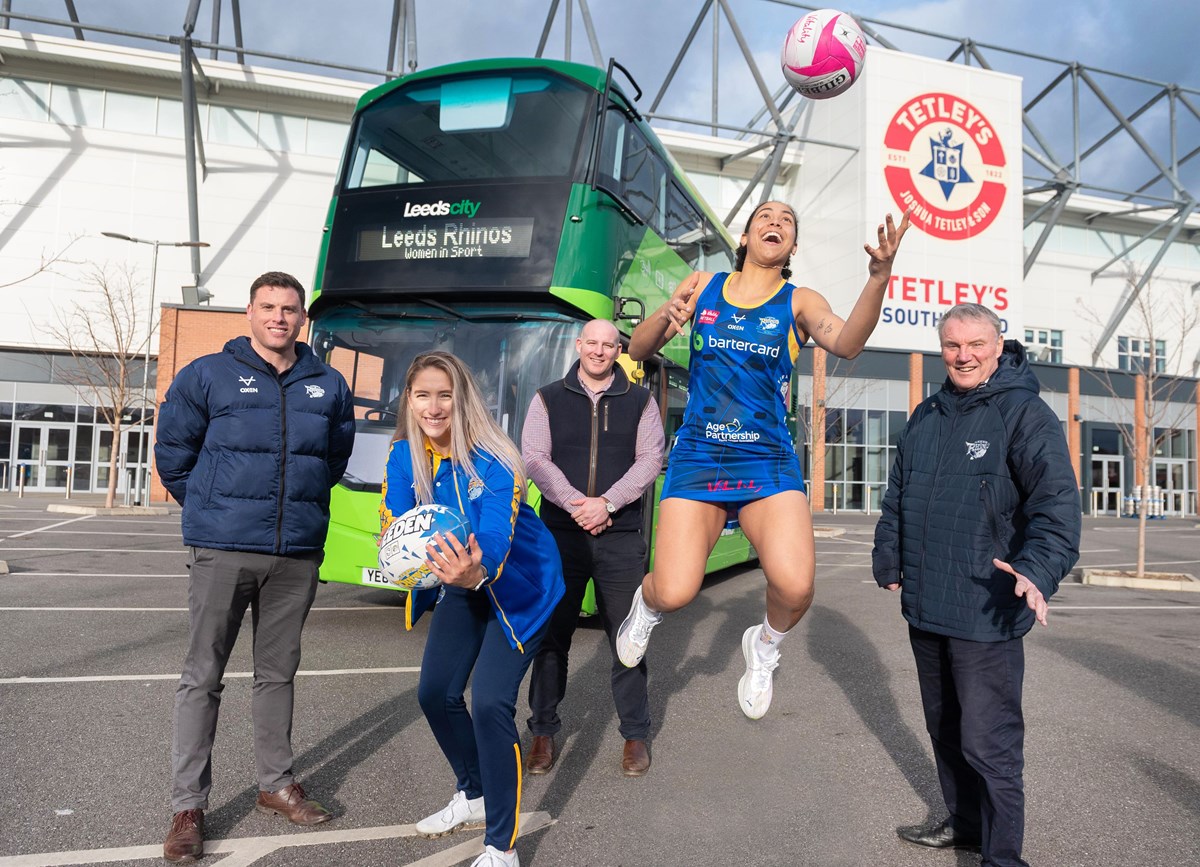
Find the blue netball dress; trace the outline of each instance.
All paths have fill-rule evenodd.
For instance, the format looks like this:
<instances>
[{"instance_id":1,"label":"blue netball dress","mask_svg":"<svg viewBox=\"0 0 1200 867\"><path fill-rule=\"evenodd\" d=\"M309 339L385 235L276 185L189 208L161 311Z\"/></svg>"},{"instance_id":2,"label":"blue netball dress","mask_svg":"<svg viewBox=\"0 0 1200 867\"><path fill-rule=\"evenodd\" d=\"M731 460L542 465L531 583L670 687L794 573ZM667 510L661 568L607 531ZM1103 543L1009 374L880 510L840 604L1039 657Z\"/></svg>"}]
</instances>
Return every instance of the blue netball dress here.
<instances>
[{"instance_id":1,"label":"blue netball dress","mask_svg":"<svg viewBox=\"0 0 1200 867\"><path fill-rule=\"evenodd\" d=\"M682 426L670 454L662 498L674 497L726 504L730 509L784 491L805 491L800 465L785 419L793 365L801 344L792 309L793 284L782 282L777 294L756 307L741 308L725 299L724 290L730 275L719 272L702 291L695 307L691 337L689 394Z\"/></svg>"}]
</instances>

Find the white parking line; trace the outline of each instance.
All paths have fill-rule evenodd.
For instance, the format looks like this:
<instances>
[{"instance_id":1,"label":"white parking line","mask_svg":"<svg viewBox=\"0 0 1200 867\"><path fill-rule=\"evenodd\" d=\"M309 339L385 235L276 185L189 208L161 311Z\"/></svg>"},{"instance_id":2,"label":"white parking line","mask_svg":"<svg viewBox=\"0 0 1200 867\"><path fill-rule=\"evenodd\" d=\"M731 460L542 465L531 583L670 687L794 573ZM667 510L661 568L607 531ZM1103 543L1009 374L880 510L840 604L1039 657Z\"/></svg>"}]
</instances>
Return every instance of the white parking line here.
<instances>
[{"instance_id":1,"label":"white parking line","mask_svg":"<svg viewBox=\"0 0 1200 867\"><path fill-rule=\"evenodd\" d=\"M1157 610L1180 611L1195 611L1200 612L1200 606L1190 605L1164 605L1160 606L1150 605L1131 605L1127 606L1109 605L1055 605L1052 599L1050 603L1050 611L1073 610Z\"/></svg>"},{"instance_id":2,"label":"white parking line","mask_svg":"<svg viewBox=\"0 0 1200 867\"><path fill-rule=\"evenodd\" d=\"M39 551L63 553L128 553L145 554L149 553L162 554L187 554L188 550L182 547L167 550L147 549L119 549L97 548L64 548L42 547L16 547L2 546L0 552L4 553L13 552L35 552Z\"/></svg>"},{"instance_id":3,"label":"white parking line","mask_svg":"<svg viewBox=\"0 0 1200 867\"><path fill-rule=\"evenodd\" d=\"M70 534L70 536L168 536L178 540L180 533L149 533L143 530L132 531L128 530L50 530L46 527L46 530L30 530L29 533L44 533L53 537L55 533L62 534ZM19 536L28 536L28 533L18 533ZM10 536L9 539L16 539L17 536Z\"/></svg>"},{"instance_id":4,"label":"white parking line","mask_svg":"<svg viewBox=\"0 0 1200 867\"><path fill-rule=\"evenodd\" d=\"M94 606L90 607L78 606L8 606L0 608L0 612L138 612L188 612L188 607L140 607ZM374 605L364 605L360 606L335 606L313 607L309 613L328 612L359 611L374 612L378 611L399 612L400 607L389 607Z\"/></svg>"},{"instance_id":5,"label":"white parking line","mask_svg":"<svg viewBox=\"0 0 1200 867\"><path fill-rule=\"evenodd\" d=\"M87 515L58 522L46 527L38 528L14 534L7 539L13 539L34 534L81 521L87 520L92 516Z\"/></svg>"},{"instance_id":6,"label":"white parking line","mask_svg":"<svg viewBox=\"0 0 1200 867\"><path fill-rule=\"evenodd\" d=\"M225 867L246 867L264 856L285 848L332 845L418 836L413 824L321 831L262 837L252 837L205 841L205 855L228 855L218 862ZM0 857L0 867L52 867L158 859L162 857L162 844L153 845L30 854ZM440 852L410 863L405 867L451 867L483 852L483 835L478 835ZM539 812L521 814L519 836L523 836L557 823L547 812Z\"/></svg>"},{"instance_id":7,"label":"white parking line","mask_svg":"<svg viewBox=\"0 0 1200 867\"><path fill-rule=\"evenodd\" d=\"M147 681L159 680L178 681L182 675L178 673L168 674L119 675L74 676L52 677L22 677L0 678L0 685L23 685L53 683L85 683ZM420 672L420 667L319 670L302 670L297 672L295 676L331 676L377 674L407 674ZM226 672L223 678L253 678L253 672Z\"/></svg>"},{"instance_id":8,"label":"white parking line","mask_svg":"<svg viewBox=\"0 0 1200 867\"><path fill-rule=\"evenodd\" d=\"M1145 567L1172 565L1200 564L1200 560L1178 560L1176 561L1146 561ZM1134 562L1122 563L1087 564L1087 568L1096 568L1105 569L1129 567L1136 567L1138 563Z\"/></svg>"}]
</instances>

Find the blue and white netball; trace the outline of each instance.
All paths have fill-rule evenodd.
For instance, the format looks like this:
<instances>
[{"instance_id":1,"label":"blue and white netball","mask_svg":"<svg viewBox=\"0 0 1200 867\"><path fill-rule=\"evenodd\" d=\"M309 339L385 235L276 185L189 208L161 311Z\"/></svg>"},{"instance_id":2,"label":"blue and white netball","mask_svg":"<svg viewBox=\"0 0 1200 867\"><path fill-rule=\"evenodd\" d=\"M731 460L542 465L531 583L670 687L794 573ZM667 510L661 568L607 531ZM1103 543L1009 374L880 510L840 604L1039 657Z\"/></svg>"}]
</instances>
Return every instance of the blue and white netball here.
<instances>
[{"instance_id":1,"label":"blue and white netball","mask_svg":"<svg viewBox=\"0 0 1200 867\"><path fill-rule=\"evenodd\" d=\"M458 510L436 504L420 505L394 518L381 540L378 560L380 572L387 581L405 590L425 589L437 586L440 582L430 570L426 550L436 534L452 534L465 547L471 531L470 521Z\"/></svg>"}]
</instances>

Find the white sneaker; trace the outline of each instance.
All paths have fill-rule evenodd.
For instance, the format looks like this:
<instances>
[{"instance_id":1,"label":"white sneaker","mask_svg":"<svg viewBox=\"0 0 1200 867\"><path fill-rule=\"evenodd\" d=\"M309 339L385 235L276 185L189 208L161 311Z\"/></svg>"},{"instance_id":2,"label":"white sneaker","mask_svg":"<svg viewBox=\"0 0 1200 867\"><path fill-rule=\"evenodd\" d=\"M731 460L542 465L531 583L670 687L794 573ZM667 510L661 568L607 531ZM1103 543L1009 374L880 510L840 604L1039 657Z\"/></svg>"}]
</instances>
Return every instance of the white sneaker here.
<instances>
[{"instance_id":1,"label":"white sneaker","mask_svg":"<svg viewBox=\"0 0 1200 867\"><path fill-rule=\"evenodd\" d=\"M738 685L739 706L744 714L751 719L758 719L764 716L770 707L773 695L773 673L779 662L779 654L777 650L768 661L763 661L759 656L755 644L759 640L762 628L761 624L748 628L743 635L742 648L747 668Z\"/></svg>"},{"instance_id":2,"label":"white sneaker","mask_svg":"<svg viewBox=\"0 0 1200 867\"><path fill-rule=\"evenodd\" d=\"M519 859L515 850L511 852L506 852L487 844L482 855L472 862L471 867L519 867Z\"/></svg>"},{"instance_id":3,"label":"white sneaker","mask_svg":"<svg viewBox=\"0 0 1200 867\"><path fill-rule=\"evenodd\" d=\"M641 586L635 592L629 613L619 628L615 643L619 659L626 668L635 668L640 664L646 652L651 632L662 619L661 613L654 612L650 614L643 601Z\"/></svg>"},{"instance_id":4,"label":"white sneaker","mask_svg":"<svg viewBox=\"0 0 1200 867\"><path fill-rule=\"evenodd\" d=\"M477 829L486 826L486 818L484 800L483 796L469 801L464 792L459 790L444 809L427 817L416 824L415 829L417 833L428 838L437 838L451 833L459 829Z\"/></svg>"}]
</instances>

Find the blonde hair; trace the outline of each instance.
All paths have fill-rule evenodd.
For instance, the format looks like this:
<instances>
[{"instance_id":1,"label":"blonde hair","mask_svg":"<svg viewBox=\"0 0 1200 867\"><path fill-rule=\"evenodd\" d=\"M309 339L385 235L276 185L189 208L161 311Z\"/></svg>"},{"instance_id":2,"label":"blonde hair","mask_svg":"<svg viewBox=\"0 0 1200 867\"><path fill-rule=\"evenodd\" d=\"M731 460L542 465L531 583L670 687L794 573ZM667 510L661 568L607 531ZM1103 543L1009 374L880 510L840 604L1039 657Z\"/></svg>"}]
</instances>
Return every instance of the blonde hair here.
<instances>
[{"instance_id":1,"label":"blonde hair","mask_svg":"<svg viewBox=\"0 0 1200 867\"><path fill-rule=\"evenodd\" d=\"M425 369L434 368L445 373L451 382L453 408L450 427L452 460L464 470L472 481L483 482L472 458L476 451L486 452L512 472L520 488L522 501L527 497L526 471L519 451L490 414L469 368L456 355L441 351L430 351L417 356L408 368L397 414L397 425L394 440L407 440L410 446L414 487L418 503L433 503L431 464L422 456L426 438L410 408L409 396L414 378Z\"/></svg>"}]
</instances>

